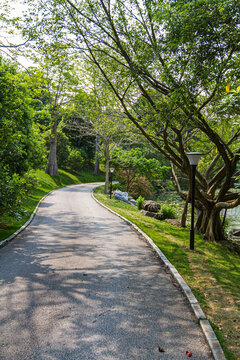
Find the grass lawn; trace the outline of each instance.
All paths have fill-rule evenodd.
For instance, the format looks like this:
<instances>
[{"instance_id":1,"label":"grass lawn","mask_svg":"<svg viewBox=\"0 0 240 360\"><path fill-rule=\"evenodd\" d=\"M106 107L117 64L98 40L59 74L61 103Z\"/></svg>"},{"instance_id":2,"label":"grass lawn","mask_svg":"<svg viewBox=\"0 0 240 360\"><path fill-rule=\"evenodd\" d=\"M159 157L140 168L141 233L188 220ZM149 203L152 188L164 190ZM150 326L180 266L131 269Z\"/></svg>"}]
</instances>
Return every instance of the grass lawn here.
<instances>
[{"instance_id":1,"label":"grass lawn","mask_svg":"<svg viewBox=\"0 0 240 360\"><path fill-rule=\"evenodd\" d=\"M37 170L35 174L37 178L37 185L26 198L22 201L22 209L21 213L13 217L11 216L0 216L0 241L4 240L20 228L29 218L31 214L34 210L37 204L42 197L46 194L52 190L63 187L68 185L91 182L97 182L104 181L104 175L97 176L93 175L91 171L83 171L79 174L75 175L63 170L59 170L59 177L53 177L47 174L42 170Z\"/></svg>"},{"instance_id":2,"label":"grass lawn","mask_svg":"<svg viewBox=\"0 0 240 360\"><path fill-rule=\"evenodd\" d=\"M110 199L99 188L95 190L95 197L101 202L134 223L149 236L176 268L191 288L212 326L223 348L225 355L228 360L240 360L240 258L238 254L228 249L222 244L204 241L200 235L195 234L195 251L189 251L189 231L185 229L173 226L166 222L144 216L136 207L116 200Z\"/></svg>"}]
</instances>

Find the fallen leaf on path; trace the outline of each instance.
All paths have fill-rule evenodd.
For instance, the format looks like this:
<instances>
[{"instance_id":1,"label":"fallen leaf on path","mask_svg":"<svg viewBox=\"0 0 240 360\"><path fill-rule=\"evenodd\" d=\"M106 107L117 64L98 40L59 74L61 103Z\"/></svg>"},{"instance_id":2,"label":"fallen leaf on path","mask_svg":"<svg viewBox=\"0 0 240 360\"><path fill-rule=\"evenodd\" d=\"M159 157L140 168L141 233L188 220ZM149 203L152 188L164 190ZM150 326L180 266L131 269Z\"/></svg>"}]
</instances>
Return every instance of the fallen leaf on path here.
<instances>
[{"instance_id":1,"label":"fallen leaf on path","mask_svg":"<svg viewBox=\"0 0 240 360\"><path fill-rule=\"evenodd\" d=\"M161 347L159 345L158 350L160 352L165 352L165 350Z\"/></svg>"}]
</instances>

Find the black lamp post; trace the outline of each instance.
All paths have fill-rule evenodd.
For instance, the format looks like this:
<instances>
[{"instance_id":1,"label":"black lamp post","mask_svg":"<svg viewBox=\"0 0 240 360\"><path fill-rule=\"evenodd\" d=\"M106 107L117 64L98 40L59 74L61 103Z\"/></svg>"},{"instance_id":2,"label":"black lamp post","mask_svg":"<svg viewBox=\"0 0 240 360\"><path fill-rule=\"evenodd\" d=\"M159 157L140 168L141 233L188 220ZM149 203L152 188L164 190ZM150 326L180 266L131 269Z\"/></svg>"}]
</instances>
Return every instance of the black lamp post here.
<instances>
[{"instance_id":1,"label":"black lamp post","mask_svg":"<svg viewBox=\"0 0 240 360\"><path fill-rule=\"evenodd\" d=\"M193 250L194 250L194 212L195 192L195 178L196 168L200 159L203 154L198 152L188 152L186 154L188 158L189 162L191 166L192 172L192 185L191 204L191 220L190 239L190 249Z\"/></svg>"},{"instance_id":2,"label":"black lamp post","mask_svg":"<svg viewBox=\"0 0 240 360\"><path fill-rule=\"evenodd\" d=\"M115 169L114 168L110 168L110 200L112 196L112 183L113 173Z\"/></svg>"}]
</instances>

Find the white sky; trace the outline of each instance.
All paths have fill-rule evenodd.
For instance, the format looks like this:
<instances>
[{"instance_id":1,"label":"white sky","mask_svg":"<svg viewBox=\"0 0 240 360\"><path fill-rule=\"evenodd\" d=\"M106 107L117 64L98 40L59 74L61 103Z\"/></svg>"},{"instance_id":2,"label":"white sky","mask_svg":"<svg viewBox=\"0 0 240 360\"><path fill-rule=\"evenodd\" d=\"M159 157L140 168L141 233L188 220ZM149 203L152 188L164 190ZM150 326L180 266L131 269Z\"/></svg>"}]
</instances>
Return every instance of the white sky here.
<instances>
[{"instance_id":1,"label":"white sky","mask_svg":"<svg viewBox=\"0 0 240 360\"><path fill-rule=\"evenodd\" d=\"M19 32L15 29L13 34L9 33L10 28L5 26L1 21L0 23L0 44L8 45L11 44L18 45L24 43L24 40ZM0 13L4 12L4 10L9 9L10 13L10 17L20 17L24 14L22 13L27 10L27 6L23 2L23 0L4 0L7 2L7 6L3 4L0 5ZM27 67L33 65L33 63L28 59L24 56L24 49L22 49L23 55L18 55L17 60L23 67ZM0 48L1 53L6 57L12 58L11 51L10 49L4 48ZM21 51L21 47L19 47L18 50Z\"/></svg>"}]
</instances>

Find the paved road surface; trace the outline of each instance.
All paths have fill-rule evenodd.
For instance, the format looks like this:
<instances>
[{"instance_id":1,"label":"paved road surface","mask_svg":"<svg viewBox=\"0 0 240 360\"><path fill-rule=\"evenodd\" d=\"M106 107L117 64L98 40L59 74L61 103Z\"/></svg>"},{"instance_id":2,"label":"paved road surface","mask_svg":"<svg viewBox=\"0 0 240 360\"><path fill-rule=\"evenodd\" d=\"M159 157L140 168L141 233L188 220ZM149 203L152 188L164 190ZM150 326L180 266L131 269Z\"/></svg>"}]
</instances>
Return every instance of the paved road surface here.
<instances>
[{"instance_id":1,"label":"paved road surface","mask_svg":"<svg viewBox=\"0 0 240 360\"><path fill-rule=\"evenodd\" d=\"M54 360L58 359L73 360L179 360L187 358L185 350L191 351L193 360L203 360L212 359L200 329L195 322L188 305L178 288L174 287L169 276L161 267L160 261L149 247L126 223L97 204L91 197L92 184L85 184L61 189L54 192L44 200L30 226L8 245L0 250L0 359L9 360ZM165 349L164 354L158 351L159 346Z\"/></svg>"}]
</instances>

